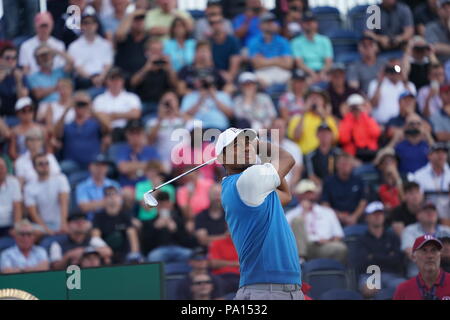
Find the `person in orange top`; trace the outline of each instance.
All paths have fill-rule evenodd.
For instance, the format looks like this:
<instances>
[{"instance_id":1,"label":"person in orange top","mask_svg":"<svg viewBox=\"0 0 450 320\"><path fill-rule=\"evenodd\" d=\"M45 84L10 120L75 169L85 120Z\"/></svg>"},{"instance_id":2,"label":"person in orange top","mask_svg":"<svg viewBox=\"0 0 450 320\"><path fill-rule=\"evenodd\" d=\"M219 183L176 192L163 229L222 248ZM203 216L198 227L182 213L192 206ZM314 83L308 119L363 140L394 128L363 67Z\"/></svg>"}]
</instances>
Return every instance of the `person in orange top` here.
<instances>
[{"instance_id":1,"label":"person in orange top","mask_svg":"<svg viewBox=\"0 0 450 320\"><path fill-rule=\"evenodd\" d=\"M378 146L378 139L381 134L381 130L376 121L365 112L366 101L360 94L352 94L347 100L348 111L341 122L339 128L339 141L342 145L344 151L356 157L363 162L368 162L374 160Z\"/></svg>"},{"instance_id":2,"label":"person in orange top","mask_svg":"<svg viewBox=\"0 0 450 320\"><path fill-rule=\"evenodd\" d=\"M220 277L223 283L225 293L236 292L239 287L240 274L239 267L239 260L237 252L231 238L230 233L223 239L215 240L210 244L209 251L209 256L210 266L212 270L212 274Z\"/></svg>"}]
</instances>

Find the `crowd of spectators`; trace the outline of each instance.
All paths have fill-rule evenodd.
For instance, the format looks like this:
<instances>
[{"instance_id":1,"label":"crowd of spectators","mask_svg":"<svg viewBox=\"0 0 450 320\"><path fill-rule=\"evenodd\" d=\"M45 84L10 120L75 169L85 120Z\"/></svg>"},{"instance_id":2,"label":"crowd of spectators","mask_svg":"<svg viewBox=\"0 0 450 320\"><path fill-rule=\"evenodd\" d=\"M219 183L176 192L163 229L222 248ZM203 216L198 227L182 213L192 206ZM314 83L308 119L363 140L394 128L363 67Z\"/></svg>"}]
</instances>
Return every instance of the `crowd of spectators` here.
<instances>
[{"instance_id":1,"label":"crowd of spectators","mask_svg":"<svg viewBox=\"0 0 450 320\"><path fill-rule=\"evenodd\" d=\"M176 0L47 0L48 12L40 12L35 1L5 1L5 14L1 22L0 65L0 273L10 273L62 269L74 263L86 267L116 264L152 262L187 262L192 270L178 291L180 298L215 299L237 290L240 264L226 225L220 198L223 168L215 162L155 192L159 207L150 209L143 204L144 192L214 157L207 129L252 128L259 131L291 153L297 163L286 178L294 200L284 209L297 241L299 259L331 258L349 266L349 249L344 241L347 228L360 224L368 229L357 241L355 268L360 276L360 291L368 298L375 294L365 286L365 268L376 263L383 270L383 288L393 287L418 273L413 247L416 237L429 234L441 239L447 247L450 237L450 0L429 0L414 7L407 1L381 0L381 30L364 30L357 44L359 59L344 63L334 56L332 38L319 32L318 18L309 8L307 0L280 0L273 12L265 8L261 0L246 0L242 11L232 15L220 0L209 0L201 18L177 8ZM79 29L70 25L66 8L70 5L79 6L81 14ZM449 270L448 248L442 252L442 266Z\"/></svg>"}]
</instances>

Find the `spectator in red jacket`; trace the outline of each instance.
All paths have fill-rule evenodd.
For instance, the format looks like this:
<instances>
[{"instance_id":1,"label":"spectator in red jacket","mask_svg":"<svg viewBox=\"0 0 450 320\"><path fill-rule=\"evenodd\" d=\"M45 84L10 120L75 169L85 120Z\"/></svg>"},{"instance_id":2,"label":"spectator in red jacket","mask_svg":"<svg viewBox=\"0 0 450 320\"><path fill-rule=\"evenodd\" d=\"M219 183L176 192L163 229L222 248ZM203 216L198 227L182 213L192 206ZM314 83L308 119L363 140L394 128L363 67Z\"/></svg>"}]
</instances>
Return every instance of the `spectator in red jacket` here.
<instances>
[{"instance_id":1,"label":"spectator in red jacket","mask_svg":"<svg viewBox=\"0 0 450 320\"><path fill-rule=\"evenodd\" d=\"M366 109L366 101L361 95L353 94L347 99L347 103L349 110L340 124L339 131L339 140L343 147L343 150L352 155L357 157L360 161L367 162L373 160L374 157L378 148L378 139L381 133L381 130L376 121L367 114Z\"/></svg>"},{"instance_id":2,"label":"spectator in red jacket","mask_svg":"<svg viewBox=\"0 0 450 320\"><path fill-rule=\"evenodd\" d=\"M228 234L226 238L213 241L210 245L209 250L209 257L212 274L220 277L223 281L224 288L224 293L236 292L239 287L240 274L239 267L239 260L238 255L233 243L230 235Z\"/></svg>"}]
</instances>

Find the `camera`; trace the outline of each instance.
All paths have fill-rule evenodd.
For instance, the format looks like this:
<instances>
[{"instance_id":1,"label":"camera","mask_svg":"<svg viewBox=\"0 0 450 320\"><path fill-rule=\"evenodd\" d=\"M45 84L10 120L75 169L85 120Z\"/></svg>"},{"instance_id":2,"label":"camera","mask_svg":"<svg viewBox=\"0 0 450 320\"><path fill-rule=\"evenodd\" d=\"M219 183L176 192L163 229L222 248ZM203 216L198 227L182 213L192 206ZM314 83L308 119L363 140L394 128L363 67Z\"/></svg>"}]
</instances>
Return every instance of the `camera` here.
<instances>
[{"instance_id":1,"label":"camera","mask_svg":"<svg viewBox=\"0 0 450 320\"><path fill-rule=\"evenodd\" d=\"M386 66L384 71L386 72L384 73L391 74L397 74L401 72L401 67L398 65L394 65L396 66Z\"/></svg>"},{"instance_id":2,"label":"camera","mask_svg":"<svg viewBox=\"0 0 450 320\"><path fill-rule=\"evenodd\" d=\"M159 59L154 61L155 66L159 66L160 67L164 66L167 62L163 59Z\"/></svg>"}]
</instances>

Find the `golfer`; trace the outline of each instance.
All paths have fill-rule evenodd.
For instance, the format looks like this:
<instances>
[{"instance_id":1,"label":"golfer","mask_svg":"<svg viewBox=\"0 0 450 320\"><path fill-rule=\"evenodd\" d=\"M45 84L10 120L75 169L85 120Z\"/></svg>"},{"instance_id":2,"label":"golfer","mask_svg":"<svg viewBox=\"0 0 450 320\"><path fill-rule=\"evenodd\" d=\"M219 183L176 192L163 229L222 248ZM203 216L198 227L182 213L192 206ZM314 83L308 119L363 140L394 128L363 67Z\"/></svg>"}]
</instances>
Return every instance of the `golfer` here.
<instances>
[{"instance_id":1,"label":"golfer","mask_svg":"<svg viewBox=\"0 0 450 320\"><path fill-rule=\"evenodd\" d=\"M295 238L287 222L282 206L290 201L291 197L285 177L294 165L294 159L288 152L267 142L258 141L255 130L229 128L218 137L215 149L218 160L224 167L226 171L226 176L222 182L222 203L233 242L238 253L240 266L240 287L235 298L237 300L303 300L304 296L301 290L301 273ZM273 157L266 157L265 150L270 150ZM261 160L263 164L257 164L257 159Z\"/></svg>"}]
</instances>

